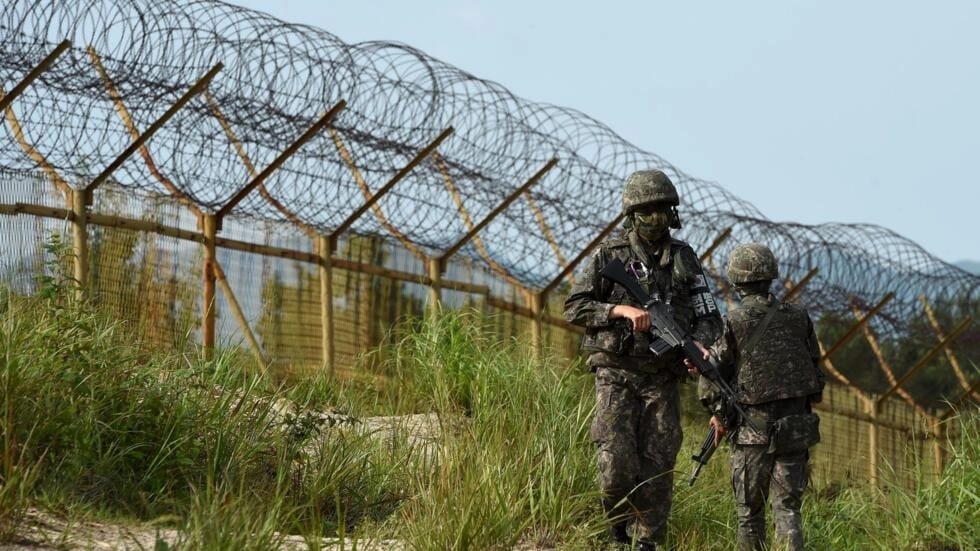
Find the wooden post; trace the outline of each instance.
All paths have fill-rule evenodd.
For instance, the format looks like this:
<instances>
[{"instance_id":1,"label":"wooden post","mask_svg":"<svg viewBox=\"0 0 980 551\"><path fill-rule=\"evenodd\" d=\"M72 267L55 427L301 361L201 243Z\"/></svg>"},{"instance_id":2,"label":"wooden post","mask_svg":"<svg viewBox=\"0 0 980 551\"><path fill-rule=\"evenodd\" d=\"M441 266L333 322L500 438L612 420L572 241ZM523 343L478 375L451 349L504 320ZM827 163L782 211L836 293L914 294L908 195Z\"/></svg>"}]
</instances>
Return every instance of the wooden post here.
<instances>
[{"instance_id":1,"label":"wooden post","mask_svg":"<svg viewBox=\"0 0 980 551\"><path fill-rule=\"evenodd\" d=\"M878 471L878 416L880 409L880 402L875 400L871 400L868 404L868 412L870 417L869 426L869 480L873 489L877 490L879 486Z\"/></svg>"},{"instance_id":2,"label":"wooden post","mask_svg":"<svg viewBox=\"0 0 980 551\"><path fill-rule=\"evenodd\" d=\"M891 366L885 357L880 345L874 332L870 326L866 324L863 329L866 339L884 374L889 384L894 386L897 382L897 379ZM897 392L902 399L916 410L921 415L926 418L931 418L927 411L920 405L916 401L912 395L903 389L898 389ZM860 319L862 312L857 306L852 306L855 318Z\"/></svg>"},{"instance_id":3,"label":"wooden post","mask_svg":"<svg viewBox=\"0 0 980 551\"><path fill-rule=\"evenodd\" d=\"M794 283L788 279L786 280L787 288L787 292L781 301L788 302L794 299L797 294L818 274L818 268L813 268L798 282Z\"/></svg>"},{"instance_id":4,"label":"wooden post","mask_svg":"<svg viewBox=\"0 0 980 551\"><path fill-rule=\"evenodd\" d=\"M855 322L848 331L823 354L821 360L828 358L835 352L845 345L860 329L890 301L895 297L894 293L890 292L884 296L882 300L867 312L864 317Z\"/></svg>"},{"instance_id":5,"label":"wooden post","mask_svg":"<svg viewBox=\"0 0 980 551\"><path fill-rule=\"evenodd\" d=\"M442 157L436 152L432 152L432 158L438 169L445 185L456 206L458 212L467 230L471 230L475 225L469 212L462 201L462 197L457 188ZM472 238L477 252L487 264L491 270L497 273L513 286L522 286L521 281L512 275L492 258L482 239L477 235ZM542 214L541 222L547 224L543 219L543 214L538 209L537 214ZM544 229L551 231L545 224ZM533 201L527 194L528 201Z\"/></svg>"},{"instance_id":6,"label":"wooden post","mask_svg":"<svg viewBox=\"0 0 980 551\"><path fill-rule=\"evenodd\" d=\"M70 40L64 40L36 66L17 84L13 87L9 93L4 94L0 93L0 113L4 110L35 80L54 63L55 60L71 46Z\"/></svg>"},{"instance_id":7,"label":"wooden post","mask_svg":"<svg viewBox=\"0 0 980 551\"><path fill-rule=\"evenodd\" d=\"M65 195L66 201L71 202L72 188L38 149L28 141L25 135L21 124L15 113L12 105L8 105L5 110L5 118L15 139L23 151L45 174L55 187ZM4 93L1 85L0 87L0 94Z\"/></svg>"},{"instance_id":8,"label":"wooden post","mask_svg":"<svg viewBox=\"0 0 980 551\"><path fill-rule=\"evenodd\" d=\"M213 114L218 121L249 174L254 179L260 174L246 152L242 143L234 131L229 122L222 112L216 100L208 89L203 94ZM270 194L263 181L257 187L261 197L278 211L288 220L299 228L312 239L316 239L317 233L307 224L301 220L298 216Z\"/></svg>"},{"instance_id":9,"label":"wooden post","mask_svg":"<svg viewBox=\"0 0 980 551\"><path fill-rule=\"evenodd\" d=\"M346 101L341 99L329 110L324 114L297 139L281 153L261 172L253 178L247 185L242 188L216 212L216 217L219 229L223 218L228 213L242 200L261 184L306 143L316 135L319 131L333 120L346 106Z\"/></svg>"},{"instance_id":10,"label":"wooden post","mask_svg":"<svg viewBox=\"0 0 980 551\"><path fill-rule=\"evenodd\" d=\"M973 317L967 317L949 334L938 344L933 348L911 368L889 389L878 398L879 403L901 389L913 376L928 365L932 358L947 346L973 323Z\"/></svg>"},{"instance_id":11,"label":"wooden post","mask_svg":"<svg viewBox=\"0 0 980 551\"><path fill-rule=\"evenodd\" d=\"M945 340L945 335L932 308L925 295L921 295L919 298L923 306L930 324L939 341ZM970 387L967 378L956 356L953 352L951 348L947 346L945 350L946 355L962 388L967 391Z\"/></svg>"},{"instance_id":12,"label":"wooden post","mask_svg":"<svg viewBox=\"0 0 980 551\"><path fill-rule=\"evenodd\" d=\"M441 306L441 291L443 264L438 258L429 258L427 262L428 276L430 280L430 286L428 306L429 312L433 320L437 319Z\"/></svg>"},{"instance_id":13,"label":"wooden post","mask_svg":"<svg viewBox=\"0 0 980 551\"><path fill-rule=\"evenodd\" d=\"M71 41L64 40L7 93L0 85L0 113L5 113L16 140L24 151L48 176L58 189L64 193L70 202L72 192L71 187L65 182L51 164L47 162L43 155L27 141L22 128L14 112L12 103L19 96L71 46Z\"/></svg>"},{"instance_id":14,"label":"wooden post","mask_svg":"<svg viewBox=\"0 0 980 551\"><path fill-rule=\"evenodd\" d=\"M944 468L944 451L941 445L942 433L941 421L938 419L933 419L932 422L933 448L935 471L935 481L937 482L941 479Z\"/></svg>"},{"instance_id":15,"label":"wooden post","mask_svg":"<svg viewBox=\"0 0 980 551\"><path fill-rule=\"evenodd\" d=\"M329 236L320 235L317 240L320 259L320 269L321 328L322 336L322 351L323 365L332 378L335 374L334 318L333 299L333 285L332 256Z\"/></svg>"},{"instance_id":16,"label":"wooden post","mask_svg":"<svg viewBox=\"0 0 980 551\"><path fill-rule=\"evenodd\" d=\"M546 296L544 293L534 293L530 295L530 308L532 313L531 322L532 350L535 361L540 361L543 356L542 321L542 317Z\"/></svg>"},{"instance_id":17,"label":"wooden post","mask_svg":"<svg viewBox=\"0 0 980 551\"><path fill-rule=\"evenodd\" d=\"M553 158L542 168L531 177L519 188L507 197L477 224L470 229L466 234L447 249L439 258L440 264L445 265L449 258L453 255L505 210L522 194L528 190L541 179L549 171L558 164L558 159Z\"/></svg>"},{"instance_id":18,"label":"wooden post","mask_svg":"<svg viewBox=\"0 0 980 551\"><path fill-rule=\"evenodd\" d=\"M142 147L159 129L194 97L203 90L223 67L222 63L218 63L204 76L200 79L167 110L162 116L155 121L99 174L86 187L90 190L94 190L110 177L113 172L118 168L134 153Z\"/></svg>"},{"instance_id":19,"label":"wooden post","mask_svg":"<svg viewBox=\"0 0 980 551\"><path fill-rule=\"evenodd\" d=\"M204 243L203 290L203 309L202 334L204 358L209 361L213 356L215 344L215 292L216 274L214 266L216 259L217 216L213 214L202 215Z\"/></svg>"},{"instance_id":20,"label":"wooden post","mask_svg":"<svg viewBox=\"0 0 980 551\"><path fill-rule=\"evenodd\" d=\"M529 191L524 193L525 199L532 211L542 233L555 255L561 268L565 268L568 264L567 260L562 253L559 245L553 233L541 208L533 198Z\"/></svg>"},{"instance_id":21,"label":"wooden post","mask_svg":"<svg viewBox=\"0 0 980 551\"><path fill-rule=\"evenodd\" d=\"M453 127L448 127L438 136L424 148L416 153L416 155L383 186L379 189L357 209L335 228L330 237L331 251L336 247L339 237L348 229L368 210L373 208L377 202L389 192L399 182L405 177L419 164L426 158L446 139L454 132ZM334 134L336 140L339 134ZM389 229L395 229L391 225Z\"/></svg>"},{"instance_id":22,"label":"wooden post","mask_svg":"<svg viewBox=\"0 0 980 551\"><path fill-rule=\"evenodd\" d=\"M216 278L232 311L253 352L254 357L264 373L268 373L268 363L258 342L248 323L248 322L222 268L216 259L212 259L212 264Z\"/></svg>"},{"instance_id":23,"label":"wooden post","mask_svg":"<svg viewBox=\"0 0 980 551\"><path fill-rule=\"evenodd\" d=\"M558 286L563 280L567 276L590 254L592 250L602 242L621 222L625 215L620 214L611 222L572 260L561 270L542 291L543 294L548 294Z\"/></svg>"},{"instance_id":24,"label":"wooden post","mask_svg":"<svg viewBox=\"0 0 980 551\"><path fill-rule=\"evenodd\" d=\"M87 51L92 64L102 81L115 107L116 112L135 143L143 139L140 132L116 85L103 64L101 58L92 46L88 46ZM160 171L145 141L138 148L148 172L181 203L187 207L199 218L203 212L193 201L189 196Z\"/></svg>"},{"instance_id":25,"label":"wooden post","mask_svg":"<svg viewBox=\"0 0 980 551\"><path fill-rule=\"evenodd\" d=\"M88 265L89 255L87 229L87 216L88 192L84 189L72 189L71 198L73 237L73 250L74 276L76 288L76 298L80 300L84 298L85 292L88 285Z\"/></svg>"},{"instance_id":26,"label":"wooden post","mask_svg":"<svg viewBox=\"0 0 980 551\"><path fill-rule=\"evenodd\" d=\"M333 139L336 148L342 159L347 166L366 201L372 203L370 209L384 228L394 237L398 240L400 244L424 263L427 256L424 250L413 242L402 232L395 227L385 215L377 201L393 188L394 184L386 185L376 194L372 194L371 190L338 131L329 127L328 132ZM436 139L437 145L452 133L451 127L445 131L441 137ZM412 168L426 157L420 156L412 160ZM407 175L409 171L401 171L398 176L399 180ZM435 146L432 147L430 155L436 155Z\"/></svg>"}]
</instances>

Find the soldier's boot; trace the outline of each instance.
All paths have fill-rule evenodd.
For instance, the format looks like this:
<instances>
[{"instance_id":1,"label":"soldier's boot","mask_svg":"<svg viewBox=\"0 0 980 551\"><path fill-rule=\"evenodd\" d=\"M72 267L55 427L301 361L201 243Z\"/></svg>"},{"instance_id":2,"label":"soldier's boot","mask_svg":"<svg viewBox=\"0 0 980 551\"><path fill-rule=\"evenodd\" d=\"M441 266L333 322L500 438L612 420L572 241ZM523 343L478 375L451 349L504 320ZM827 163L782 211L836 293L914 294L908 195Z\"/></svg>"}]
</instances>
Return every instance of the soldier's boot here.
<instances>
[{"instance_id":1,"label":"soldier's boot","mask_svg":"<svg viewBox=\"0 0 980 551\"><path fill-rule=\"evenodd\" d=\"M617 543L623 544L627 544L631 543L631 539L627 532L627 526L625 522L622 522L611 525L609 530L612 540Z\"/></svg>"}]
</instances>

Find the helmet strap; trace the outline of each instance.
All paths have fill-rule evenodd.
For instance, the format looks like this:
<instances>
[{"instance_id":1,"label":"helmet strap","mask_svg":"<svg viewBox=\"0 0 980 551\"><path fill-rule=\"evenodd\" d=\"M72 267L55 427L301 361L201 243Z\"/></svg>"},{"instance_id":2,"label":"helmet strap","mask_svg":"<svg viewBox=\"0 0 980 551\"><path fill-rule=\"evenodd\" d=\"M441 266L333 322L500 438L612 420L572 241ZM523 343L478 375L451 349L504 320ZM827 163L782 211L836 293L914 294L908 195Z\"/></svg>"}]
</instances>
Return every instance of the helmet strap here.
<instances>
[{"instance_id":1,"label":"helmet strap","mask_svg":"<svg viewBox=\"0 0 980 551\"><path fill-rule=\"evenodd\" d=\"M676 206L671 206L669 211L670 215L670 219L668 224L668 228L679 229L682 227L678 211Z\"/></svg>"}]
</instances>

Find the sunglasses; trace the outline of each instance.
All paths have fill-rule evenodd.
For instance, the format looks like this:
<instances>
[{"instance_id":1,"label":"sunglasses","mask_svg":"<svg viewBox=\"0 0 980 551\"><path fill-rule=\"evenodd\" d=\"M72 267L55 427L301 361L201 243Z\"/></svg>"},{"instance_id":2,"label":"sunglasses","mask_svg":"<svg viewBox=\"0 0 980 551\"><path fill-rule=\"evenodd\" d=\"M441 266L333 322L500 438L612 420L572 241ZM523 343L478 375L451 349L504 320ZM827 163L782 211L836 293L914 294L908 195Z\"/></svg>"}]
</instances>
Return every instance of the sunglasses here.
<instances>
[{"instance_id":1,"label":"sunglasses","mask_svg":"<svg viewBox=\"0 0 980 551\"><path fill-rule=\"evenodd\" d=\"M641 216L648 216L657 213L665 213L670 211L670 205L662 203L656 203L639 206L632 212Z\"/></svg>"}]
</instances>

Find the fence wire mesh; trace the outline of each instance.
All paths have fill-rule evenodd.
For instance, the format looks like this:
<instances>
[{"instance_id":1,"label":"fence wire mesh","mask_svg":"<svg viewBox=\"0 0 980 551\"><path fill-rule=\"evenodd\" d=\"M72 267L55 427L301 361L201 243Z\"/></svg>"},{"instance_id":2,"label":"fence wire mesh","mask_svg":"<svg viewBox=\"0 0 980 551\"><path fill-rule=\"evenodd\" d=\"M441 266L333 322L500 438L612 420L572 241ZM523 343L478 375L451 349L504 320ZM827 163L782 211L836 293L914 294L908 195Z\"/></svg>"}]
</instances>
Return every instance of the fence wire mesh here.
<instances>
[{"instance_id":1,"label":"fence wire mesh","mask_svg":"<svg viewBox=\"0 0 980 551\"><path fill-rule=\"evenodd\" d=\"M449 126L455 130L340 237L334 257L420 277L415 282L347 268L335 268L332 296L337 363L348 367L379 342L396 320L421 315L428 293L425 261L445 254L553 158L559 162L466 243L447 265L445 278L487 287L485 295L442 290L446 304L483 307L499 334L523 338L531 331L528 294L558 283L569 264L618 215L622 180L635 169L660 168L672 176L682 196L680 237L702 252L726 229L732 232L705 260L717 295L732 299L720 268L736 243L759 240L773 247L788 285L819 269L798 299L820 322L821 337L830 345L889 292L895 296L868 325L902 376L937 339L936 330L923 320L920 300L934 304L944 329L980 310L980 278L940 261L910 241L886 229L868 225L776 223L720 185L689 176L655 154L637 148L594 119L574 110L530 101L405 45L380 42L347 44L325 31L293 24L216 1L11 1L0 8L0 84L7 93L66 37L74 44L8 106L0 132L0 202L10 216L20 203L70 210L65 194L89 184L219 61L225 65L203 94L193 97L95 192L91 213L199 232L199 213L220 212L239 191L342 98L347 107L231 210L221 229L220 237L275 249L316 253L316 235L330 235ZM89 224L90 295L122 318L137 322L153 344L172 345L201 339L203 251L196 240L116 225ZM319 266L314 262L219 246L217 260L265 354L283 365L320 365L324 358ZM0 216L3 279L23 292L34 292L48 261L42 246L55 236L71 241L67 217ZM857 457L870 445L863 401L841 397L825 407L832 430L823 448L828 472L861 473ZM880 372L870 336L857 336L836 352L845 381L873 396L895 383ZM980 333L970 328L959 336L958 346L968 352L956 378L929 377L941 382L911 390L914 403L927 403L931 411L964 391L976 377ZM922 426L921 411L895 397L878 413L899 428L880 427L880 451L895 450ZM218 333L228 345L244 339L225 292L217 295ZM544 347L574 355L578 335L551 323L542 333ZM926 366L925 375L948 371L952 353L944 350ZM544 308L551 317L560 317L561 285Z\"/></svg>"}]
</instances>

